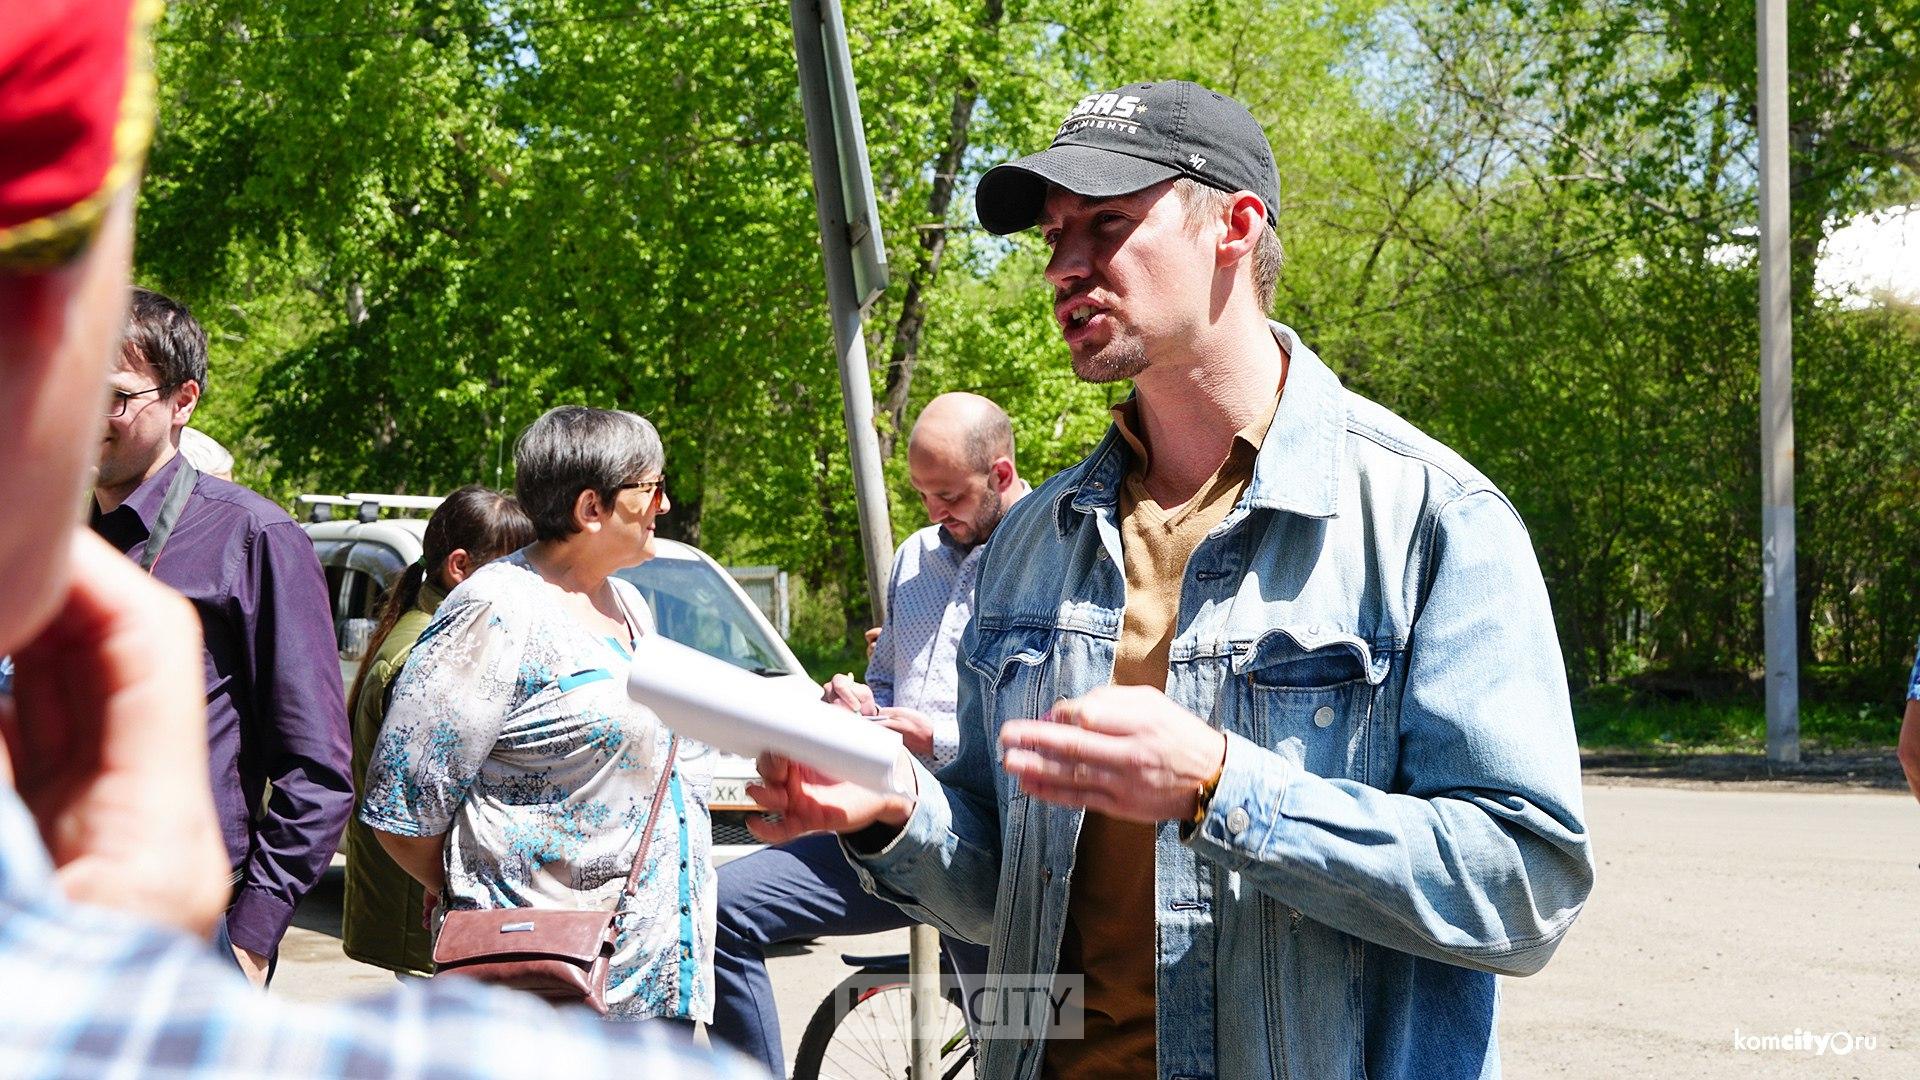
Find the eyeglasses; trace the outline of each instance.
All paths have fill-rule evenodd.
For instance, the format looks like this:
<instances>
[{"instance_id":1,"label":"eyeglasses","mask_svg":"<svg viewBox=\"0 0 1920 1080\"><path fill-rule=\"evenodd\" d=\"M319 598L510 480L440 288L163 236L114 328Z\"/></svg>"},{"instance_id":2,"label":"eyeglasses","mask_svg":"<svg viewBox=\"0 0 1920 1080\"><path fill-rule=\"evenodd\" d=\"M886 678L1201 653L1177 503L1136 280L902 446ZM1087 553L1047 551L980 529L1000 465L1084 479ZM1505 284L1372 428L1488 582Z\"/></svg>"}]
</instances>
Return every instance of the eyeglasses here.
<instances>
[{"instance_id":1,"label":"eyeglasses","mask_svg":"<svg viewBox=\"0 0 1920 1080\"><path fill-rule=\"evenodd\" d=\"M116 418L124 415L128 404L132 399L155 393L164 393L175 388L179 384L162 384L141 391L131 392L112 390L105 414L108 418Z\"/></svg>"},{"instance_id":2,"label":"eyeglasses","mask_svg":"<svg viewBox=\"0 0 1920 1080\"><path fill-rule=\"evenodd\" d=\"M667 497L663 478L652 481L644 482L630 482L617 485L611 490L616 496L620 491L631 490L651 491L651 497L648 508L649 512L657 512Z\"/></svg>"}]
</instances>

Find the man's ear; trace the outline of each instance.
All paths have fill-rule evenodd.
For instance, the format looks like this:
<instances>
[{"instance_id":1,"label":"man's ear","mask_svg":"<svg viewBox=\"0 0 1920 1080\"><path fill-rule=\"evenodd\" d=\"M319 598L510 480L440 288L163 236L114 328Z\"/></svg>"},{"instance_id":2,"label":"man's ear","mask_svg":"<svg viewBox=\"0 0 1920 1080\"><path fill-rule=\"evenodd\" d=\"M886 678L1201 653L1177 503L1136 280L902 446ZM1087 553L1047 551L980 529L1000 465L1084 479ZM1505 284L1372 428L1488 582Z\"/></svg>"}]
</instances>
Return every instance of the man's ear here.
<instances>
[{"instance_id":1,"label":"man's ear","mask_svg":"<svg viewBox=\"0 0 1920 1080\"><path fill-rule=\"evenodd\" d=\"M173 426L177 429L187 426L201 396L201 386L196 380L188 380L175 388L172 399L175 410Z\"/></svg>"},{"instance_id":2,"label":"man's ear","mask_svg":"<svg viewBox=\"0 0 1920 1080\"><path fill-rule=\"evenodd\" d=\"M992 486L995 491L1004 493L1010 488L1015 478L1015 468L1011 460L1005 457L1000 457L995 460L990 467L989 473Z\"/></svg>"},{"instance_id":3,"label":"man's ear","mask_svg":"<svg viewBox=\"0 0 1920 1080\"><path fill-rule=\"evenodd\" d=\"M1250 257L1256 248L1266 227L1266 209L1260 198L1250 192L1242 191L1235 196L1227 215L1227 228L1217 248L1217 265L1225 267Z\"/></svg>"},{"instance_id":4,"label":"man's ear","mask_svg":"<svg viewBox=\"0 0 1920 1080\"><path fill-rule=\"evenodd\" d=\"M574 524L579 531L594 532L598 530L604 520L606 509L597 492L589 488L581 491L576 497L572 512Z\"/></svg>"}]
</instances>

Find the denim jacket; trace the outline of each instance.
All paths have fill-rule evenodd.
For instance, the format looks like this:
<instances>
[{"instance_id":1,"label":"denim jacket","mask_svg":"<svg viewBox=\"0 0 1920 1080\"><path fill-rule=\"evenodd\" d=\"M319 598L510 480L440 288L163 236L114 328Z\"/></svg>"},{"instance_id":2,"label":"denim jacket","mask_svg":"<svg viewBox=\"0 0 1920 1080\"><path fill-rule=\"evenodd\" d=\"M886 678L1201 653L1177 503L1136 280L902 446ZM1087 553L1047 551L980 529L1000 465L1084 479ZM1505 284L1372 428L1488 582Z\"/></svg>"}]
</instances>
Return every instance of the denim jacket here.
<instances>
[{"instance_id":1,"label":"denim jacket","mask_svg":"<svg viewBox=\"0 0 1920 1080\"><path fill-rule=\"evenodd\" d=\"M1225 771L1198 829L1162 822L1155 842L1158 1075L1165 1078L1436 1079L1498 1076L1495 974L1528 975L1543 966L1584 903L1593 875L1565 675L1544 585L1524 526L1505 496L1457 455L1383 408L1349 392L1288 327L1272 326L1292 357L1284 393L1244 497L1194 551L1183 581L1167 694L1227 733ZM1028 799L999 767L998 728L1109 682L1126 598L1116 503L1127 463L1125 446L1111 430L1087 460L1049 479L1000 523L983 558L974 616L961 642L960 757L937 778L918 770L919 803L901 834L876 853L848 852L868 889L952 934L991 945L991 974L1051 978L1056 973L1083 812ZM1036 1077L1045 1031L1018 1025L986 1031L979 1064L984 1078Z\"/></svg>"}]
</instances>

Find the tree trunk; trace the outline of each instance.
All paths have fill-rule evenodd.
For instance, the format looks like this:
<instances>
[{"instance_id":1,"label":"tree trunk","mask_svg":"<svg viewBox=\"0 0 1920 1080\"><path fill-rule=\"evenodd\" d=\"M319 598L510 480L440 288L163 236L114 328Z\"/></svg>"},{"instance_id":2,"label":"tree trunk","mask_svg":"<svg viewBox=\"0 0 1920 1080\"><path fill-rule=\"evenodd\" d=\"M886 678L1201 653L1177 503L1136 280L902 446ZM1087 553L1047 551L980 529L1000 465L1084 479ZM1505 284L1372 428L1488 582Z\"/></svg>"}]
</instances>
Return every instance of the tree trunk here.
<instances>
[{"instance_id":1,"label":"tree trunk","mask_svg":"<svg viewBox=\"0 0 1920 1080\"><path fill-rule=\"evenodd\" d=\"M891 458L905 428L905 420L926 317L927 296L937 277L947 240L946 222L963 157L969 144L971 119L978 100L978 81L968 75L952 98L946 144L936 165L933 186L928 199L929 224L920 231L920 249L907 280L889 354L881 411L887 422L877 425L882 458ZM1004 0L987 0L982 23L989 32L996 30L1004 15Z\"/></svg>"},{"instance_id":2,"label":"tree trunk","mask_svg":"<svg viewBox=\"0 0 1920 1080\"><path fill-rule=\"evenodd\" d=\"M700 543L704 498L704 467L707 462L704 434L699 424L669 426L660 432L664 447L671 510L657 519L658 535L697 547ZM696 392L691 377L683 373L674 379L671 415L694 417L700 416L699 406L692 400Z\"/></svg>"}]
</instances>

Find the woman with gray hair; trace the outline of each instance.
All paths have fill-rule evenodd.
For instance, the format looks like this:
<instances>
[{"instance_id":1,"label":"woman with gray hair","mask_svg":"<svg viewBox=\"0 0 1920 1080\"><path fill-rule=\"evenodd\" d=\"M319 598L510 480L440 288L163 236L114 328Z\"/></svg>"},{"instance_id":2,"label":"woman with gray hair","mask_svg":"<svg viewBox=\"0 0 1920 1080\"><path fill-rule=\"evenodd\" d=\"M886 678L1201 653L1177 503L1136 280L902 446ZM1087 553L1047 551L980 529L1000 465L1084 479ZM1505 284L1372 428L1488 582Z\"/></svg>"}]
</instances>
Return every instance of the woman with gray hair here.
<instances>
[{"instance_id":1,"label":"woman with gray hair","mask_svg":"<svg viewBox=\"0 0 1920 1080\"><path fill-rule=\"evenodd\" d=\"M711 1019L714 897L706 782L685 766L695 747L679 747L653 714L626 696L625 674L636 637L653 631L651 616L637 589L612 573L652 557L656 520L671 507L663 485L664 452L652 424L632 413L566 405L549 411L523 432L515 448L515 493L534 526L535 543L476 570L441 605L399 678L369 769L359 816L398 863L439 898L438 913L506 908L619 909L604 1004L611 1019ZM644 832L637 887L625 888Z\"/></svg>"}]
</instances>

